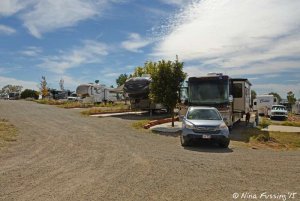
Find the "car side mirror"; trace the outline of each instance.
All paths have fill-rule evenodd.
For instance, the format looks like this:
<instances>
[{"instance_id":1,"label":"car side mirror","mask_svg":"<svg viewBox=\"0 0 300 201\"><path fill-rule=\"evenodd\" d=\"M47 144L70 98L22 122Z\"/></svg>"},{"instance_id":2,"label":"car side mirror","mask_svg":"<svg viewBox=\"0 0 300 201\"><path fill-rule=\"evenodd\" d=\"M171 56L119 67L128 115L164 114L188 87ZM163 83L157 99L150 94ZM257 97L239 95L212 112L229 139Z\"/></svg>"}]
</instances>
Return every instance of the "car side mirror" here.
<instances>
[{"instance_id":1,"label":"car side mirror","mask_svg":"<svg viewBox=\"0 0 300 201\"><path fill-rule=\"evenodd\" d=\"M229 102L232 103L233 101L233 96L231 94L229 97Z\"/></svg>"}]
</instances>

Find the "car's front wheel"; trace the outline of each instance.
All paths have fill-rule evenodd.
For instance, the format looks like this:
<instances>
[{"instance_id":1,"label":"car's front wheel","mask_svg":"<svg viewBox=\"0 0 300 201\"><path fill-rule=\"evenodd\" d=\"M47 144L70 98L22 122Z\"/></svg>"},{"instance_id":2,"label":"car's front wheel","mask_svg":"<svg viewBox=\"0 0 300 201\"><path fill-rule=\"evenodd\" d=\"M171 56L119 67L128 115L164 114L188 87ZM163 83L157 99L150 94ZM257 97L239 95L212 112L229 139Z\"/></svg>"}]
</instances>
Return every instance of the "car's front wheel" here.
<instances>
[{"instance_id":1,"label":"car's front wheel","mask_svg":"<svg viewBox=\"0 0 300 201\"><path fill-rule=\"evenodd\" d=\"M219 146L223 148L228 148L228 147L230 143L230 139L225 139L219 142Z\"/></svg>"},{"instance_id":2,"label":"car's front wheel","mask_svg":"<svg viewBox=\"0 0 300 201\"><path fill-rule=\"evenodd\" d=\"M191 145L190 144L190 140L185 137L182 135L180 137L181 144L183 147Z\"/></svg>"}]
</instances>

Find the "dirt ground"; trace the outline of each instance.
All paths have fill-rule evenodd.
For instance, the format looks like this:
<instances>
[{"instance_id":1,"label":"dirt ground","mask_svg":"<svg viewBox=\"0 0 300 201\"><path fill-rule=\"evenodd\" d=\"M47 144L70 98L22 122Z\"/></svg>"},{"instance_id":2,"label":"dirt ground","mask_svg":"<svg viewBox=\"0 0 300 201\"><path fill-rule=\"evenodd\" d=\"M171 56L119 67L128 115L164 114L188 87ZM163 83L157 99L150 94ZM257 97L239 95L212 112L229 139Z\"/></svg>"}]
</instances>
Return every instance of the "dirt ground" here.
<instances>
[{"instance_id":1,"label":"dirt ground","mask_svg":"<svg viewBox=\"0 0 300 201\"><path fill-rule=\"evenodd\" d=\"M245 200L240 197L243 193L247 193L259 195L263 193L280 195L292 192L298 193L294 200L300 200L300 156L299 151L289 151L255 150L239 146L234 141L227 150L213 145L204 145L187 148L180 147L179 137L165 136L151 133L147 131L132 129L131 124L137 117L131 116L96 118L81 116L79 110L56 108L58 107L22 101L0 101L0 117L7 119L19 129L18 140L0 152L0 200L135 200L232 200L233 193L239 193L238 200Z\"/></svg>"}]
</instances>

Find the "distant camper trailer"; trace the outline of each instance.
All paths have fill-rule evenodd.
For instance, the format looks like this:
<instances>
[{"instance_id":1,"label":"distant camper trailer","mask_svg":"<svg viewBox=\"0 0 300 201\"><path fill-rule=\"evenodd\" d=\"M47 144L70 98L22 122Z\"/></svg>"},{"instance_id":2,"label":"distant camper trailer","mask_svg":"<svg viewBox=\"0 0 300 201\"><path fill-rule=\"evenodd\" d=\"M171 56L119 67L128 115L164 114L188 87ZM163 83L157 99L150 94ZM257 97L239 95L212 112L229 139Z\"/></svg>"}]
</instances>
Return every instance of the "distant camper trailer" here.
<instances>
[{"instance_id":1,"label":"distant camper trailer","mask_svg":"<svg viewBox=\"0 0 300 201\"><path fill-rule=\"evenodd\" d=\"M86 103L96 103L109 102L113 102L117 101L117 95L114 90L113 88L108 88L104 85L94 84L81 84L83 85L79 85L76 90L76 94L80 97L81 97L82 101Z\"/></svg>"},{"instance_id":2,"label":"distant camper trailer","mask_svg":"<svg viewBox=\"0 0 300 201\"><path fill-rule=\"evenodd\" d=\"M270 115L270 110L271 112L272 105L278 105L278 101L277 98L272 95L257 95L256 99L253 100L253 109L254 111L258 111L258 114L262 116L266 116Z\"/></svg>"},{"instance_id":3,"label":"distant camper trailer","mask_svg":"<svg viewBox=\"0 0 300 201\"><path fill-rule=\"evenodd\" d=\"M16 100L20 99L20 93L16 92L12 92L8 94L9 101L10 100Z\"/></svg>"},{"instance_id":4,"label":"distant camper trailer","mask_svg":"<svg viewBox=\"0 0 300 201\"><path fill-rule=\"evenodd\" d=\"M300 101L297 101L292 107L292 113L300 115Z\"/></svg>"}]
</instances>

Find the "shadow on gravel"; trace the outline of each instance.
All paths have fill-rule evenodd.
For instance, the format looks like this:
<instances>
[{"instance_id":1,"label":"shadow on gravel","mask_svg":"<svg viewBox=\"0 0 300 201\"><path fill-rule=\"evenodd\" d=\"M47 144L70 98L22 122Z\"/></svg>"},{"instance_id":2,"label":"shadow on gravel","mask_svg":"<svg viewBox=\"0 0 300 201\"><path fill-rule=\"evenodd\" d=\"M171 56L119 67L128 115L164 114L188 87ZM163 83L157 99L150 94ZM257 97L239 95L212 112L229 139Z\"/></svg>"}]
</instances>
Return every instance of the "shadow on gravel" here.
<instances>
[{"instance_id":1,"label":"shadow on gravel","mask_svg":"<svg viewBox=\"0 0 300 201\"><path fill-rule=\"evenodd\" d=\"M164 136L171 137L177 137L181 135L181 131L175 132L161 132L152 130L152 133Z\"/></svg>"},{"instance_id":2,"label":"shadow on gravel","mask_svg":"<svg viewBox=\"0 0 300 201\"><path fill-rule=\"evenodd\" d=\"M201 142L192 142L190 146L186 147L183 148L190 151L204 152L211 153L232 153L233 151L232 149L228 148L223 148L219 147L216 143L212 142L203 142L199 141Z\"/></svg>"},{"instance_id":3,"label":"shadow on gravel","mask_svg":"<svg viewBox=\"0 0 300 201\"><path fill-rule=\"evenodd\" d=\"M118 118L126 120L153 120L169 117L169 115L165 114L154 114L151 116L150 117L149 113L144 113L142 114L132 114L120 115L112 116L110 117ZM106 117L102 117L100 118L104 118Z\"/></svg>"}]
</instances>

